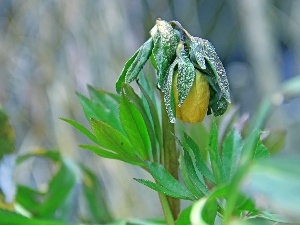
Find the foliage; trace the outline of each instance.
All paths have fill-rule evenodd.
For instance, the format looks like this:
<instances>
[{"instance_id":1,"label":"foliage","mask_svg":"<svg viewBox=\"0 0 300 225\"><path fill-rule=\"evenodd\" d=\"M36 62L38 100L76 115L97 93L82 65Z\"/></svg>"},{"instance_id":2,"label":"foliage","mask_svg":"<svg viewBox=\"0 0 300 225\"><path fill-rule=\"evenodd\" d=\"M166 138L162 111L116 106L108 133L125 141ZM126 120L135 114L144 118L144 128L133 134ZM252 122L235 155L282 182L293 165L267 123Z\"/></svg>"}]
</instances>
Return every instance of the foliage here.
<instances>
[{"instance_id":1,"label":"foliage","mask_svg":"<svg viewBox=\"0 0 300 225\"><path fill-rule=\"evenodd\" d=\"M243 122L236 126L235 111L230 111L221 118L214 117L224 114L230 101L228 81L222 64L210 42L204 39L192 37L177 21L167 22L159 19L150 33L152 37L127 61L116 85L117 90L120 95L111 93L88 86L89 96L77 95L90 126L86 127L74 120L62 118L87 137L93 143L80 145L83 149L91 151L103 158L119 160L132 165L140 167L152 175L153 180L135 178L136 181L158 192L164 213L164 220L129 220L113 221L105 203L101 184L93 172L83 165L72 161L64 157L57 151L41 149L17 157L17 165L33 157L43 157L54 163L57 170L49 182L47 190L43 191L24 186L18 184L14 205L10 212L7 208L0 209L0 224L67 224L78 222L116 224L155 224L180 225L187 224L200 225L223 224L227 225L240 224L300 223L299 204L300 200L298 191L300 187L299 170L299 158L271 156L269 147L282 142L282 134L275 139L269 134L266 139L262 130L269 112L274 104L267 98L252 121ZM172 123L175 122L176 107L181 107L191 91L195 77L201 72L209 86L209 102L207 114L214 114L208 119L210 124L207 128L202 124L187 125L179 124L176 131ZM80 214L76 219L69 219L70 212L78 194L78 187L81 188L89 215L83 219ZM141 76L143 67L149 58L157 73L157 84L158 90L154 89L149 76ZM0 120L2 128L0 139L12 146L11 134L6 117ZM299 93L299 80L282 86L281 94L285 97ZM15 150L5 146L1 150L0 167L6 168L5 157ZM179 200L188 200L191 204L179 214L176 210ZM138 80L139 93L128 84L134 80ZM177 101L174 96L173 79L176 79ZM157 91L160 91L161 107L158 103ZM0 179L0 189L5 181ZM178 170L182 179L178 179L177 174ZM163 113L158 113L159 106ZM7 194L3 191L0 197ZM175 167L179 160L179 168Z\"/></svg>"}]
</instances>

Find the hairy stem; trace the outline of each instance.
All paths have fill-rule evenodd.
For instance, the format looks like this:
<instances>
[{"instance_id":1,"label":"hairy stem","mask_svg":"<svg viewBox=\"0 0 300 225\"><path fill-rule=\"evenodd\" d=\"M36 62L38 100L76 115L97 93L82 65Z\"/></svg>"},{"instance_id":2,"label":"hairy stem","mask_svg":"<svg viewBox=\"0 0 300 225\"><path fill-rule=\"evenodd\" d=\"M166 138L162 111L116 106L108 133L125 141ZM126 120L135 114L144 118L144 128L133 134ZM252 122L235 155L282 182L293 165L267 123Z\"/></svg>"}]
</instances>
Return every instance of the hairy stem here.
<instances>
[{"instance_id":1,"label":"hairy stem","mask_svg":"<svg viewBox=\"0 0 300 225\"><path fill-rule=\"evenodd\" d=\"M169 118L167 114L163 98L163 94L161 94L161 102L162 124L163 146L162 159L162 163L167 171L176 179L178 180L178 167L179 169L178 154L176 148L176 144L174 134L175 130L174 128L174 124L173 124L169 122ZM167 197L171 210L174 219L176 220L180 211L180 200L175 198Z\"/></svg>"}]
</instances>

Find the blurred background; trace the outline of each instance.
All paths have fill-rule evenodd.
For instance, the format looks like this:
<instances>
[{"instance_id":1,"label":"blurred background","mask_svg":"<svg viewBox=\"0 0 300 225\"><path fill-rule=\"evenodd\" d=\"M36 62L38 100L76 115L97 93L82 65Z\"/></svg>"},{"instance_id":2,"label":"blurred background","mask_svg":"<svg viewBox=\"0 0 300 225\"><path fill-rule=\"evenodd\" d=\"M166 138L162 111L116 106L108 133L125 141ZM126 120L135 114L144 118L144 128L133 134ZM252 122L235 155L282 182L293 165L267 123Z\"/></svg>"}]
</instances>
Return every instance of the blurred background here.
<instances>
[{"instance_id":1,"label":"blurred background","mask_svg":"<svg viewBox=\"0 0 300 225\"><path fill-rule=\"evenodd\" d=\"M77 131L59 119L59 117L71 118L86 124L86 120L75 93L87 94L87 84L113 92L115 83L126 61L149 37L149 30L154 26L156 18L167 20L178 20L191 34L211 41L225 66L230 84L233 104L239 107L239 114L254 114L263 97L276 92L283 81L300 74L300 0L294 0L163 0L50 0L0 0L0 104L7 111L16 133L16 150L20 155L40 146L53 149L58 149L66 156L82 162L98 174L99 178L103 181L109 206L115 218L146 217L161 216L161 211L156 193L134 181L131 177L144 178L148 176L144 172L124 163L101 159L88 152L81 150L77 145L86 141ZM300 140L298 136L300 129L300 99L294 99L281 105L272 115L267 126L287 131L287 138L284 151L288 152L299 153ZM16 175L17 182L35 187L43 188L53 171L52 167L42 160L34 160L17 168Z\"/></svg>"}]
</instances>

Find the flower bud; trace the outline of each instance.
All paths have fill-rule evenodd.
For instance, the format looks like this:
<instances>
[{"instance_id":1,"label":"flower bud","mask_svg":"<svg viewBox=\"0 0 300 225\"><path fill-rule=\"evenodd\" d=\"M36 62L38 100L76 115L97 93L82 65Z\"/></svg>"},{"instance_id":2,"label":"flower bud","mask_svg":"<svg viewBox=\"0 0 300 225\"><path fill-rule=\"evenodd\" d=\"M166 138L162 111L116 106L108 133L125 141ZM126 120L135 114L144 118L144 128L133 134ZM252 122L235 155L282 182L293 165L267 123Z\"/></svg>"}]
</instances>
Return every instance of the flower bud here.
<instances>
[{"instance_id":1,"label":"flower bud","mask_svg":"<svg viewBox=\"0 0 300 225\"><path fill-rule=\"evenodd\" d=\"M180 120L184 122L193 123L201 122L204 118L207 112L208 108L209 101L210 95L209 85L204 75L200 71L196 70L195 80L193 84L186 99L185 99L183 103L179 108L178 104L178 100L177 79L178 73L174 71L174 81L173 86L176 108L176 117Z\"/></svg>"}]
</instances>

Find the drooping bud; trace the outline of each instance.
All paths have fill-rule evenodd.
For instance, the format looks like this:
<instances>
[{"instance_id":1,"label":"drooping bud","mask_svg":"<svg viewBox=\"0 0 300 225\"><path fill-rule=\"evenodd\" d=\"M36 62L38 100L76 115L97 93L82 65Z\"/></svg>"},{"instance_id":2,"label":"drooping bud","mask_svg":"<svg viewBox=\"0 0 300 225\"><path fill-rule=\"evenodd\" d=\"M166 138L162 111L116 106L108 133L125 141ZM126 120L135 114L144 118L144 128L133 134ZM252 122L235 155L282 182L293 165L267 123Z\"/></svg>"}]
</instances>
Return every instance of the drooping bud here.
<instances>
[{"instance_id":1,"label":"drooping bud","mask_svg":"<svg viewBox=\"0 0 300 225\"><path fill-rule=\"evenodd\" d=\"M173 85L174 95L176 107L176 117L180 120L184 122L193 123L201 122L204 118L207 112L208 108L209 101L210 95L209 85L204 75L200 71L196 70L195 79L193 84L190 90L188 95L180 107L178 105L178 100L177 79L178 73L174 71L174 81Z\"/></svg>"}]
</instances>

